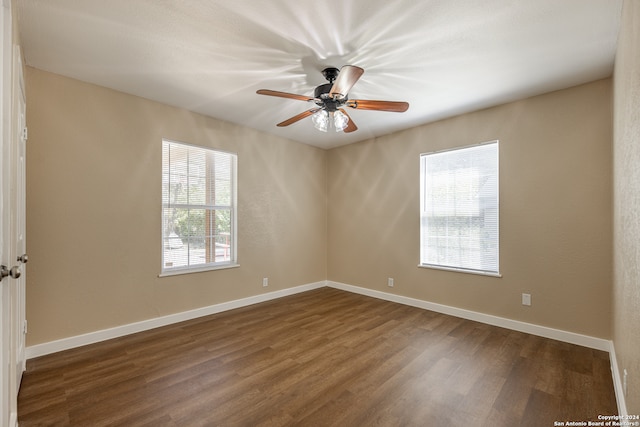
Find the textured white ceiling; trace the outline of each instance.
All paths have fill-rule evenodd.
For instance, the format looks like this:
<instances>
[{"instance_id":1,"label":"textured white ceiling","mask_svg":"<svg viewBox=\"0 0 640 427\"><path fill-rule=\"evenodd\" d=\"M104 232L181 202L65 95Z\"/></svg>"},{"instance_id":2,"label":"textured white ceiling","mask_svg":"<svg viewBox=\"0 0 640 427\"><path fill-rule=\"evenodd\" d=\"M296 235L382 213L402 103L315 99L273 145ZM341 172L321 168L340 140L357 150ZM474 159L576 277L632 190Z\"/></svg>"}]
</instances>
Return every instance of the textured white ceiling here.
<instances>
[{"instance_id":1,"label":"textured white ceiling","mask_svg":"<svg viewBox=\"0 0 640 427\"><path fill-rule=\"evenodd\" d=\"M20 36L27 65L190 110L316 146L330 148L378 136L466 112L611 76L623 0L268 0L17 0ZM348 96L352 98L410 102L410 108L406 113L348 110L359 130L350 134L316 131L308 118L282 129L274 125L313 106L300 101L257 95L255 90L263 88L312 96L314 87L326 83L320 71L327 66L341 67L347 64L358 65L366 70Z\"/></svg>"}]
</instances>

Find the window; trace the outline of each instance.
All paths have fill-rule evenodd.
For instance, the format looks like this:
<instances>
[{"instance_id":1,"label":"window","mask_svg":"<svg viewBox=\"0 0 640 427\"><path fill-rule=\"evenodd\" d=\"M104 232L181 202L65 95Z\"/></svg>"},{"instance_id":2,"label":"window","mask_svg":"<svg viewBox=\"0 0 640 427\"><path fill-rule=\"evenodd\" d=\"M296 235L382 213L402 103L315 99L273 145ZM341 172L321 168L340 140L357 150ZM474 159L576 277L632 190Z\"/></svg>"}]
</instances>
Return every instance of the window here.
<instances>
[{"instance_id":1,"label":"window","mask_svg":"<svg viewBox=\"0 0 640 427\"><path fill-rule=\"evenodd\" d=\"M457 149L421 155L420 209L421 221L420 266L430 267L492 275L499 275L499 263L498 140L488 143Z\"/></svg>"},{"instance_id":2,"label":"window","mask_svg":"<svg viewBox=\"0 0 640 427\"><path fill-rule=\"evenodd\" d=\"M237 158L235 154L163 140L162 187L162 273L166 274L196 271L232 266L236 265L236 172Z\"/></svg>"}]
</instances>

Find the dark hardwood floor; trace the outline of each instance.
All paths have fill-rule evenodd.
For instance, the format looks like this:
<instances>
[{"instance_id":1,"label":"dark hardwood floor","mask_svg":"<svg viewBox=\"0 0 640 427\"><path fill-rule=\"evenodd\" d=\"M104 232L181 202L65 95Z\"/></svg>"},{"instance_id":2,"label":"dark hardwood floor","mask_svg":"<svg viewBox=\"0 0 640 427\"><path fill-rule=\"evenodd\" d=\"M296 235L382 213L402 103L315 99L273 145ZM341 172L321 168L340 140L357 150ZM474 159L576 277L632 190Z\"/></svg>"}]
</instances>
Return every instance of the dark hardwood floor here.
<instances>
[{"instance_id":1,"label":"dark hardwood floor","mask_svg":"<svg viewBox=\"0 0 640 427\"><path fill-rule=\"evenodd\" d=\"M607 353L329 288L324 288L55 354L29 360L19 396L19 427L50 425L91 426L326 426L553 426L555 421L586 421L617 412Z\"/></svg>"}]
</instances>

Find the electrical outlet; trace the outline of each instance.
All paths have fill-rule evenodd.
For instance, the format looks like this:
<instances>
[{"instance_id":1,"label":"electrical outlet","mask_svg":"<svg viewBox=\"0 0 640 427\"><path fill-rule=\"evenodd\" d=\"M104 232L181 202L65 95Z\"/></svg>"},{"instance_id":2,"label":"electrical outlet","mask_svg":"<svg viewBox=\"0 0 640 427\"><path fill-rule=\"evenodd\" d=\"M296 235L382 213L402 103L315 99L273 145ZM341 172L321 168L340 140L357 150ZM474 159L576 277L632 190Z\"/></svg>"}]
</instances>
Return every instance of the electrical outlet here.
<instances>
[{"instance_id":1,"label":"electrical outlet","mask_svg":"<svg viewBox=\"0 0 640 427\"><path fill-rule=\"evenodd\" d=\"M269 286L268 285L268 278L266 277L264 278L263 278L262 282L262 286L265 287Z\"/></svg>"},{"instance_id":2,"label":"electrical outlet","mask_svg":"<svg viewBox=\"0 0 640 427\"><path fill-rule=\"evenodd\" d=\"M625 398L627 396L628 386L628 373L626 369L624 369L623 372L623 390Z\"/></svg>"},{"instance_id":3,"label":"electrical outlet","mask_svg":"<svg viewBox=\"0 0 640 427\"><path fill-rule=\"evenodd\" d=\"M394 287L394 279L392 278L388 278L388 287Z\"/></svg>"},{"instance_id":4,"label":"electrical outlet","mask_svg":"<svg viewBox=\"0 0 640 427\"><path fill-rule=\"evenodd\" d=\"M531 306L531 294L526 293L522 293L522 305L529 306Z\"/></svg>"}]
</instances>

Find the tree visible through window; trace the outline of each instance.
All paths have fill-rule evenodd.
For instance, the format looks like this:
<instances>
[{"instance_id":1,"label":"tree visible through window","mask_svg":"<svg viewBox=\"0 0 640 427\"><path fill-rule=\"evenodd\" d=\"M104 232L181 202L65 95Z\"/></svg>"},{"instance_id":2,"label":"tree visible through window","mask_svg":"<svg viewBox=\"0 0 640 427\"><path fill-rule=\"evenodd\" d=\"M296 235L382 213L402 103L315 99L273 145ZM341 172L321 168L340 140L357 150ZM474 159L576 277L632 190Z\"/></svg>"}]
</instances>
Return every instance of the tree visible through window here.
<instances>
[{"instance_id":1,"label":"tree visible through window","mask_svg":"<svg viewBox=\"0 0 640 427\"><path fill-rule=\"evenodd\" d=\"M162 272L186 270L198 270L234 264L236 260L236 209L236 166L237 160L235 154L163 140L162 201L163 231Z\"/></svg>"},{"instance_id":2,"label":"tree visible through window","mask_svg":"<svg viewBox=\"0 0 640 427\"><path fill-rule=\"evenodd\" d=\"M422 266L442 268L489 274L499 274L498 179L498 141L458 149L421 155L421 230L420 261Z\"/></svg>"}]
</instances>

